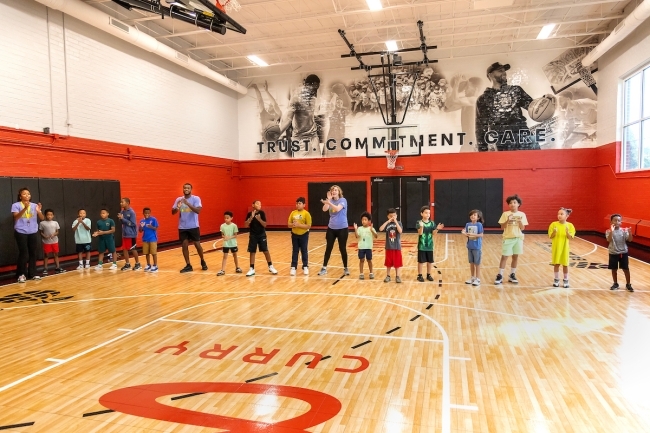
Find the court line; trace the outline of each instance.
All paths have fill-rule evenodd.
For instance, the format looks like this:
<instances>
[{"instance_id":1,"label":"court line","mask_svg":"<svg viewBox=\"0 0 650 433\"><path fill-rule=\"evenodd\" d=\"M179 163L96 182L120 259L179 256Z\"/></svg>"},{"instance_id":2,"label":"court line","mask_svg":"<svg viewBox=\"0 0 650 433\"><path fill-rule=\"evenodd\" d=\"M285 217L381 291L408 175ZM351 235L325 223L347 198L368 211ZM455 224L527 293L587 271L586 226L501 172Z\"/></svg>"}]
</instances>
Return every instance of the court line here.
<instances>
[{"instance_id":1,"label":"court line","mask_svg":"<svg viewBox=\"0 0 650 433\"><path fill-rule=\"evenodd\" d=\"M330 331L311 330L295 328L284 328L276 327L258 326L237 324L216 322L195 321L189 320L164 319L161 319L162 322L172 322L203 325L216 326L225 326L241 328L256 329L275 331L281 331L307 333L335 335L349 336L362 337L367 338L367 337L414 341L433 342L443 342L443 340L411 337L400 337L384 335L365 334Z\"/></svg>"},{"instance_id":2,"label":"court line","mask_svg":"<svg viewBox=\"0 0 650 433\"><path fill-rule=\"evenodd\" d=\"M46 361L50 362L59 363L63 362L65 361L60 359L54 358L47 358Z\"/></svg>"},{"instance_id":3,"label":"court line","mask_svg":"<svg viewBox=\"0 0 650 433\"><path fill-rule=\"evenodd\" d=\"M473 411L478 411L478 407L473 405L463 405L451 404L450 407L452 409L464 410Z\"/></svg>"},{"instance_id":4,"label":"court line","mask_svg":"<svg viewBox=\"0 0 650 433\"><path fill-rule=\"evenodd\" d=\"M450 357L451 360L466 361L470 361L471 359L472 358L462 357Z\"/></svg>"},{"instance_id":5,"label":"court line","mask_svg":"<svg viewBox=\"0 0 650 433\"><path fill-rule=\"evenodd\" d=\"M323 244L310 250L308 250L308 253L312 253L311 252L321 248L327 245L325 244L327 243Z\"/></svg>"}]
</instances>

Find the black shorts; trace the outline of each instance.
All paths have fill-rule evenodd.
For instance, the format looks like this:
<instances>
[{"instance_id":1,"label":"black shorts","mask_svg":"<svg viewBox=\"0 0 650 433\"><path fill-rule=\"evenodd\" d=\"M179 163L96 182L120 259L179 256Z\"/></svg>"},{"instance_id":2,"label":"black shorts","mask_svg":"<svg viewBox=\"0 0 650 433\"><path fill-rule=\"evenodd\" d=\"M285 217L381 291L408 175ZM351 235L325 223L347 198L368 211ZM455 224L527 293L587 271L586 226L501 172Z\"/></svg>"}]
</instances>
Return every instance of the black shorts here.
<instances>
[{"instance_id":1,"label":"black shorts","mask_svg":"<svg viewBox=\"0 0 650 433\"><path fill-rule=\"evenodd\" d=\"M248 247L247 251L250 253L255 253L258 246L260 252L264 252L268 251L267 238L266 234L259 236L254 235L250 233Z\"/></svg>"},{"instance_id":2,"label":"black shorts","mask_svg":"<svg viewBox=\"0 0 650 433\"><path fill-rule=\"evenodd\" d=\"M89 243L85 244L76 244L76 252L79 253L90 252L91 250L91 244Z\"/></svg>"},{"instance_id":3,"label":"black shorts","mask_svg":"<svg viewBox=\"0 0 650 433\"><path fill-rule=\"evenodd\" d=\"M625 270L629 270L629 257L627 252L623 254L609 254L609 260L608 269L615 270L620 269Z\"/></svg>"},{"instance_id":4,"label":"black shorts","mask_svg":"<svg viewBox=\"0 0 650 433\"><path fill-rule=\"evenodd\" d=\"M194 242L200 242L200 232L198 226L197 228L187 229L179 229L179 240L182 242L186 240L188 240Z\"/></svg>"},{"instance_id":5,"label":"black shorts","mask_svg":"<svg viewBox=\"0 0 650 433\"><path fill-rule=\"evenodd\" d=\"M424 251L418 250L418 263L433 263L433 251Z\"/></svg>"},{"instance_id":6,"label":"black shorts","mask_svg":"<svg viewBox=\"0 0 650 433\"><path fill-rule=\"evenodd\" d=\"M372 249L359 249L358 252L358 257L361 261L361 259L366 259L370 261L372 260Z\"/></svg>"},{"instance_id":7,"label":"black shorts","mask_svg":"<svg viewBox=\"0 0 650 433\"><path fill-rule=\"evenodd\" d=\"M237 253L238 251L238 247L223 247L223 253L226 254L230 252L233 253Z\"/></svg>"}]
</instances>

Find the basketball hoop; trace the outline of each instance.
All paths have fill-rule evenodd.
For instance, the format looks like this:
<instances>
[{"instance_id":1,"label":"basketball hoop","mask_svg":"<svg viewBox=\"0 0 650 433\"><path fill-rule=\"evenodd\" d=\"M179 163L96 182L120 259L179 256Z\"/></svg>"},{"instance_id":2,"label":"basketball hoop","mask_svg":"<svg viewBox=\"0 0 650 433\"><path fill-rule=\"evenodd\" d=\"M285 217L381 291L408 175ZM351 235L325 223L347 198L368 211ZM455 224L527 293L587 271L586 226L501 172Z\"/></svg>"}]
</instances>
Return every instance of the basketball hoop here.
<instances>
[{"instance_id":1,"label":"basketball hoop","mask_svg":"<svg viewBox=\"0 0 650 433\"><path fill-rule=\"evenodd\" d=\"M395 169L396 160L397 160L399 152L398 150L387 150L386 152L385 150L387 161L387 168L390 169Z\"/></svg>"},{"instance_id":2,"label":"basketball hoop","mask_svg":"<svg viewBox=\"0 0 650 433\"><path fill-rule=\"evenodd\" d=\"M232 11L238 12L241 8L241 4L237 1L239 0L216 0L216 6L223 11L227 13L234 12Z\"/></svg>"}]
</instances>

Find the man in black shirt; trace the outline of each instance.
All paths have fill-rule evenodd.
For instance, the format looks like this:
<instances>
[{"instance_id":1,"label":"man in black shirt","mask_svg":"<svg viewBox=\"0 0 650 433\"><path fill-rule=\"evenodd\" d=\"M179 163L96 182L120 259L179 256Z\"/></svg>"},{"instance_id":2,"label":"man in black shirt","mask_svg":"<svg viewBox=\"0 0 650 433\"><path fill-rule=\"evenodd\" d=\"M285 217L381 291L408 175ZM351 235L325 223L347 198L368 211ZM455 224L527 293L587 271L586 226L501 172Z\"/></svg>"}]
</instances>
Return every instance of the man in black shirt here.
<instances>
[{"instance_id":1,"label":"man in black shirt","mask_svg":"<svg viewBox=\"0 0 650 433\"><path fill-rule=\"evenodd\" d=\"M249 238L248 251L250 254L250 268L246 275L247 276L255 276L255 260L256 252L259 246L260 252L263 252L268 263L269 271L274 275L279 272L273 266L270 254L268 251L267 238L265 228L267 224L265 213L261 208L261 202L257 200L253 202L253 210L246 215L245 227L250 229Z\"/></svg>"}]
</instances>

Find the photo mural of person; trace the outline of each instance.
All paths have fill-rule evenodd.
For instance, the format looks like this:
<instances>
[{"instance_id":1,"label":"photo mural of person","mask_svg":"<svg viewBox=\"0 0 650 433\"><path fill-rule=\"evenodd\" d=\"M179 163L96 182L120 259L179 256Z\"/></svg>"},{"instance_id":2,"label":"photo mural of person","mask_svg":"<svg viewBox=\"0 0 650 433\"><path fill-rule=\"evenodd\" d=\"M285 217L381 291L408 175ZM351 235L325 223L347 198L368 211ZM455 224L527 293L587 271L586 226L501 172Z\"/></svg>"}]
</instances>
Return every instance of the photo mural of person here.
<instances>
[{"instance_id":1,"label":"photo mural of person","mask_svg":"<svg viewBox=\"0 0 650 433\"><path fill-rule=\"evenodd\" d=\"M465 140L466 144L460 148L460 152L472 152L478 150L476 135L476 104L483 81L478 77L472 77L468 79L462 74L458 74L451 78L449 95L445 102L445 110L450 112L460 110L461 117L460 119L462 132L466 132Z\"/></svg>"},{"instance_id":2,"label":"photo mural of person","mask_svg":"<svg viewBox=\"0 0 650 433\"><path fill-rule=\"evenodd\" d=\"M279 124L282 116L282 112L274 97L269 93L267 80L264 83L264 90L270 101L268 105L266 104L257 84L252 84L249 86L255 90L258 103L259 114L261 125L262 136L265 141L274 141L280 139L280 129ZM268 152L264 148L261 157L263 159L278 159L280 154L277 152Z\"/></svg>"},{"instance_id":3,"label":"photo mural of person","mask_svg":"<svg viewBox=\"0 0 650 433\"><path fill-rule=\"evenodd\" d=\"M326 140L334 139L338 144L345 137L347 116L351 113L351 108L352 100L344 83L337 82L331 86L332 101L333 105L329 119L329 132ZM329 149L326 147L323 152L323 155L329 157L342 157L346 156L346 151L341 148L341 146L336 146L334 150Z\"/></svg>"}]
</instances>

